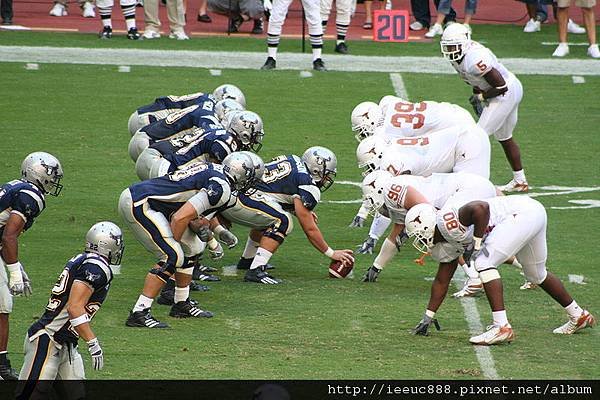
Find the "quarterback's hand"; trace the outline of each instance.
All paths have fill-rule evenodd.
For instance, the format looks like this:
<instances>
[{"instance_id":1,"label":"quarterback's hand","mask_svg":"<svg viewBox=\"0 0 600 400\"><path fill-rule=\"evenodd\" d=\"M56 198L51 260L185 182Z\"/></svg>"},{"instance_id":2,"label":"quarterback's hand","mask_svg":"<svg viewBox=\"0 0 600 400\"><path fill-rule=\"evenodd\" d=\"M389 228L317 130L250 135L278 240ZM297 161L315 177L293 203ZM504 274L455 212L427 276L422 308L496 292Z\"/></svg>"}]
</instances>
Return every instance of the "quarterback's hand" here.
<instances>
[{"instance_id":1,"label":"quarterback's hand","mask_svg":"<svg viewBox=\"0 0 600 400\"><path fill-rule=\"evenodd\" d=\"M356 215L353 219L349 227L363 227L365 222L365 219L358 215Z\"/></svg>"},{"instance_id":2,"label":"quarterback's hand","mask_svg":"<svg viewBox=\"0 0 600 400\"><path fill-rule=\"evenodd\" d=\"M379 274L382 270L378 268L373 265L374 266L369 267L362 279L363 282L376 282Z\"/></svg>"},{"instance_id":3,"label":"quarterback's hand","mask_svg":"<svg viewBox=\"0 0 600 400\"><path fill-rule=\"evenodd\" d=\"M17 261L16 263L12 264L7 264L6 266L9 273L9 288L11 295L15 296L19 296L23 294L25 290L24 286L23 271L21 263Z\"/></svg>"},{"instance_id":4,"label":"quarterback's hand","mask_svg":"<svg viewBox=\"0 0 600 400\"><path fill-rule=\"evenodd\" d=\"M346 250L335 250L331 258L333 260L341 261L346 264L352 264L354 263L354 259L352 250L344 249Z\"/></svg>"},{"instance_id":5,"label":"quarterback's hand","mask_svg":"<svg viewBox=\"0 0 600 400\"><path fill-rule=\"evenodd\" d=\"M374 248L378 240L373 238L369 237L368 237L362 244L358 246L357 254L373 254Z\"/></svg>"},{"instance_id":6,"label":"quarterback's hand","mask_svg":"<svg viewBox=\"0 0 600 400\"><path fill-rule=\"evenodd\" d=\"M218 240L224 244L230 249L235 247L238 243L238 238L230 231L226 229L225 229L218 234Z\"/></svg>"},{"instance_id":7,"label":"quarterback's hand","mask_svg":"<svg viewBox=\"0 0 600 400\"><path fill-rule=\"evenodd\" d=\"M413 334L418 335L427 336L429 335L428 330L431 324L433 323L435 327L438 331L442 329L441 328L437 320L426 315L424 315L422 320L419 323L412 331Z\"/></svg>"},{"instance_id":8,"label":"quarterback's hand","mask_svg":"<svg viewBox=\"0 0 600 400\"><path fill-rule=\"evenodd\" d=\"M88 346L88 350L92 358L93 369L98 370L102 370L104 363L103 356L103 352L101 347L97 338L95 338L87 342Z\"/></svg>"},{"instance_id":9,"label":"quarterback's hand","mask_svg":"<svg viewBox=\"0 0 600 400\"><path fill-rule=\"evenodd\" d=\"M222 258L224 254L224 251L220 243L213 239L208 245L207 248L208 248L209 256L212 260L217 260Z\"/></svg>"},{"instance_id":10,"label":"quarterback's hand","mask_svg":"<svg viewBox=\"0 0 600 400\"><path fill-rule=\"evenodd\" d=\"M471 97L470 95L469 101L472 106L474 111L478 118L479 117L480 117L483 111L484 107L488 104L487 102L483 97L481 93L477 94L473 94Z\"/></svg>"}]
</instances>

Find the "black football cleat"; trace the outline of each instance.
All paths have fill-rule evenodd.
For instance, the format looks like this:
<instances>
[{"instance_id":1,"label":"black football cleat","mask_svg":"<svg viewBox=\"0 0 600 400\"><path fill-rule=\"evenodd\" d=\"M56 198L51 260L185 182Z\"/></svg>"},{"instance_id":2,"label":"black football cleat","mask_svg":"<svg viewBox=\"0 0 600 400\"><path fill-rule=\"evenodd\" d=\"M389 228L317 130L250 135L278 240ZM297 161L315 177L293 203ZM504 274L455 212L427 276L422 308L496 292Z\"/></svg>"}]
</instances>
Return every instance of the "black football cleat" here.
<instances>
[{"instance_id":1,"label":"black football cleat","mask_svg":"<svg viewBox=\"0 0 600 400\"><path fill-rule=\"evenodd\" d=\"M137 40L141 39L141 35L138 31L136 27L128 29L127 38L131 40Z\"/></svg>"},{"instance_id":2,"label":"black football cleat","mask_svg":"<svg viewBox=\"0 0 600 400\"><path fill-rule=\"evenodd\" d=\"M171 308L169 315L176 318L187 318L191 317L200 318L209 318L213 317L213 313L209 311L205 311L192 304L189 298L185 301L181 301L174 304Z\"/></svg>"},{"instance_id":3,"label":"black football cleat","mask_svg":"<svg viewBox=\"0 0 600 400\"><path fill-rule=\"evenodd\" d=\"M99 38L104 39L108 39L112 38L112 28L108 26L104 26L103 30L99 33Z\"/></svg>"},{"instance_id":4,"label":"black football cleat","mask_svg":"<svg viewBox=\"0 0 600 400\"><path fill-rule=\"evenodd\" d=\"M228 33L238 33L241 25L244 21L241 16L235 16L230 18L228 28Z\"/></svg>"},{"instance_id":5,"label":"black football cleat","mask_svg":"<svg viewBox=\"0 0 600 400\"><path fill-rule=\"evenodd\" d=\"M205 292L210 290L210 287L198 283L194 281L191 281L189 286L191 291ZM196 300L191 300L192 302Z\"/></svg>"},{"instance_id":6,"label":"black football cleat","mask_svg":"<svg viewBox=\"0 0 600 400\"><path fill-rule=\"evenodd\" d=\"M216 282L221 281L220 277L215 275L207 274L200 274L194 279L201 281Z\"/></svg>"},{"instance_id":7,"label":"black football cleat","mask_svg":"<svg viewBox=\"0 0 600 400\"><path fill-rule=\"evenodd\" d=\"M282 281L270 275L267 271L266 265L258 267L254 269L250 269L245 273L244 281L248 282L252 282L272 285L276 284L280 284Z\"/></svg>"},{"instance_id":8,"label":"black football cleat","mask_svg":"<svg viewBox=\"0 0 600 400\"><path fill-rule=\"evenodd\" d=\"M193 270L192 279L199 279L199 276L203 274L210 274L210 273L218 271L216 268L204 265L196 265Z\"/></svg>"},{"instance_id":9,"label":"black football cleat","mask_svg":"<svg viewBox=\"0 0 600 400\"><path fill-rule=\"evenodd\" d=\"M159 321L152 316L150 312L150 307L141 311L135 312L131 311L129 316L126 322L126 326L133 327L142 327L155 329L168 328L170 327L168 325Z\"/></svg>"},{"instance_id":10,"label":"black football cleat","mask_svg":"<svg viewBox=\"0 0 600 400\"><path fill-rule=\"evenodd\" d=\"M327 70L323 61L321 58L319 58L314 61L313 62L313 69L317 71L327 71Z\"/></svg>"},{"instance_id":11,"label":"black football cleat","mask_svg":"<svg viewBox=\"0 0 600 400\"><path fill-rule=\"evenodd\" d=\"M0 364L0 380L18 380L19 376L16 370L15 370L11 367L10 360L7 359L5 363Z\"/></svg>"},{"instance_id":12,"label":"black football cleat","mask_svg":"<svg viewBox=\"0 0 600 400\"><path fill-rule=\"evenodd\" d=\"M276 61L274 58L270 57L268 57L266 61L262 67L261 66L261 70L271 70L276 69Z\"/></svg>"},{"instance_id":13,"label":"black football cleat","mask_svg":"<svg viewBox=\"0 0 600 400\"><path fill-rule=\"evenodd\" d=\"M253 34L261 34L264 32L263 25L263 20L261 19L256 19L258 20L254 20L254 23L253 28L251 32Z\"/></svg>"},{"instance_id":14,"label":"black football cleat","mask_svg":"<svg viewBox=\"0 0 600 400\"><path fill-rule=\"evenodd\" d=\"M341 54L348 54L349 52L349 50L345 42L340 42L342 43L337 44L334 51Z\"/></svg>"}]
</instances>

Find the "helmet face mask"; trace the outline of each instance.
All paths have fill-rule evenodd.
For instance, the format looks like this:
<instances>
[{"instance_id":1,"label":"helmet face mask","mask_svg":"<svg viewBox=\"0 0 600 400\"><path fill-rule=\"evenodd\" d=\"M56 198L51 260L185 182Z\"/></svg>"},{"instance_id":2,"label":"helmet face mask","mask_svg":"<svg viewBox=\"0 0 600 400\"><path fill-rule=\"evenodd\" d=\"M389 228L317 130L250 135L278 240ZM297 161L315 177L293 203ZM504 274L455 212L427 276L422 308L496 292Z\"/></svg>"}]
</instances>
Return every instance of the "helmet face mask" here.
<instances>
[{"instance_id":1,"label":"helmet face mask","mask_svg":"<svg viewBox=\"0 0 600 400\"><path fill-rule=\"evenodd\" d=\"M62 190L63 186L60 182L63 176L62 166L57 158L48 153L42 152L34 152L27 156L22 163L21 170L21 175L23 179L35 185L46 194L54 196L58 196Z\"/></svg>"},{"instance_id":2,"label":"helmet face mask","mask_svg":"<svg viewBox=\"0 0 600 400\"><path fill-rule=\"evenodd\" d=\"M114 223L108 221L105 221L94 224L89 230L86 235L86 251L104 256L111 266L120 266L125 246L121 229Z\"/></svg>"},{"instance_id":3,"label":"helmet face mask","mask_svg":"<svg viewBox=\"0 0 600 400\"><path fill-rule=\"evenodd\" d=\"M313 146L305 151L302 157L302 160L312 178L315 182L317 187L323 192L330 188L333 184L337 173L337 159L334 153L330 150L324 147L318 146Z\"/></svg>"},{"instance_id":4,"label":"helmet face mask","mask_svg":"<svg viewBox=\"0 0 600 400\"><path fill-rule=\"evenodd\" d=\"M367 208L369 215L375 216L384 205L385 201L384 192L385 194L385 185L392 175L386 171L376 170L366 175L361 184L361 188L363 193L363 200L364 204Z\"/></svg>"},{"instance_id":5,"label":"helmet face mask","mask_svg":"<svg viewBox=\"0 0 600 400\"><path fill-rule=\"evenodd\" d=\"M260 168L259 166L255 166L253 158L245 151L230 153L222 162L224 173L228 179L233 191L244 193L250 190L257 180L256 173ZM264 172L264 165L262 168Z\"/></svg>"},{"instance_id":6,"label":"helmet face mask","mask_svg":"<svg viewBox=\"0 0 600 400\"><path fill-rule=\"evenodd\" d=\"M405 220L406 233L410 237L414 237L413 246L421 253L428 253L434 245L434 237L436 225L436 213L435 209L431 204L422 203L414 206L407 212Z\"/></svg>"},{"instance_id":7,"label":"helmet face mask","mask_svg":"<svg viewBox=\"0 0 600 400\"><path fill-rule=\"evenodd\" d=\"M356 152L358 167L364 169L361 175L366 176L380 167L383 157L383 151L384 147L379 139L374 136L371 136L362 141L358 146Z\"/></svg>"},{"instance_id":8,"label":"helmet face mask","mask_svg":"<svg viewBox=\"0 0 600 400\"><path fill-rule=\"evenodd\" d=\"M241 144L241 150L250 150L257 153L262 147L262 141L264 136L263 123L259 115L250 111L238 111L231 115L227 124L226 130L235 137Z\"/></svg>"},{"instance_id":9,"label":"helmet face mask","mask_svg":"<svg viewBox=\"0 0 600 400\"><path fill-rule=\"evenodd\" d=\"M251 158L253 165L254 171L254 175L251 185L244 191L248 195L253 195L258 189L254 186L261 180L264 173L264 163L262 159L256 154L250 151L243 151L239 153L245 154Z\"/></svg>"},{"instance_id":10,"label":"helmet face mask","mask_svg":"<svg viewBox=\"0 0 600 400\"><path fill-rule=\"evenodd\" d=\"M355 107L351 114L351 126L353 131L356 132L355 137L358 142L360 142L368 137L373 135L376 128L381 125L383 117L379 106L373 102L362 102Z\"/></svg>"},{"instance_id":11,"label":"helmet face mask","mask_svg":"<svg viewBox=\"0 0 600 400\"><path fill-rule=\"evenodd\" d=\"M469 29L462 24L455 23L447 27L444 31L440 40L441 52L446 59L457 62L463 58L465 52L471 44L471 35Z\"/></svg>"}]
</instances>

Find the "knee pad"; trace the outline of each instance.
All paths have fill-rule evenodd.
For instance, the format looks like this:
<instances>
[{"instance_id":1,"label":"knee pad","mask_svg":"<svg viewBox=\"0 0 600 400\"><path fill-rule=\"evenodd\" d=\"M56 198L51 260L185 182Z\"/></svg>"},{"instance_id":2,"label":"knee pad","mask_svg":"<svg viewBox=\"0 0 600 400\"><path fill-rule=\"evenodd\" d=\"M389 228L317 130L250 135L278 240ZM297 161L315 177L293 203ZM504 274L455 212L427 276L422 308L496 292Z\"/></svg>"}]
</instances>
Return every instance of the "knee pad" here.
<instances>
[{"instance_id":1,"label":"knee pad","mask_svg":"<svg viewBox=\"0 0 600 400\"><path fill-rule=\"evenodd\" d=\"M264 231L263 236L270 238L276 241L280 244L282 244L283 243L285 239L285 235L277 230L272 228L268 228Z\"/></svg>"},{"instance_id":2,"label":"knee pad","mask_svg":"<svg viewBox=\"0 0 600 400\"><path fill-rule=\"evenodd\" d=\"M479 272L480 277L483 283L487 283L501 278L496 268L490 268Z\"/></svg>"},{"instance_id":3,"label":"knee pad","mask_svg":"<svg viewBox=\"0 0 600 400\"><path fill-rule=\"evenodd\" d=\"M167 282L170 278L176 271L176 268L170 263L166 263L161 261L157 263L158 268L153 268L149 270L149 273L154 275L165 282Z\"/></svg>"},{"instance_id":4,"label":"knee pad","mask_svg":"<svg viewBox=\"0 0 600 400\"><path fill-rule=\"evenodd\" d=\"M179 268L178 268L176 272L182 274L191 276L193 275L194 267L192 266L193 267Z\"/></svg>"}]
</instances>

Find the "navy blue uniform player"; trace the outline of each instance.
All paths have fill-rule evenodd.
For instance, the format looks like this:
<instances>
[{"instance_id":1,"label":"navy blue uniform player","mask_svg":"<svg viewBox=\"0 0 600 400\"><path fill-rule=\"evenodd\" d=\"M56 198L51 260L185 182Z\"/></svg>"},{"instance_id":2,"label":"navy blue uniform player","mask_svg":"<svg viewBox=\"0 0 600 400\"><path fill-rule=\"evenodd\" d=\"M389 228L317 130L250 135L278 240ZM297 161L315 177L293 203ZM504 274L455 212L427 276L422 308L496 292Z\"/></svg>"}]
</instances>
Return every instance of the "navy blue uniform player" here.
<instances>
[{"instance_id":1,"label":"navy blue uniform player","mask_svg":"<svg viewBox=\"0 0 600 400\"><path fill-rule=\"evenodd\" d=\"M167 327L151 316L150 309L153 301L166 281L174 274L176 278L175 299L170 315L177 317L209 317L213 315L192 305L189 299L189 285L192 279L193 267L189 261L204 250L204 245L188 226L194 220L208 221L217 212L226 207L230 199L232 190L245 191L254 181L254 170L252 159L246 155L238 153L232 153L219 165L207 163L196 163L168 175L138 183L123 191L119 200L119 212L131 228L137 238L149 252L154 253L159 261L147 275L143 291L128 318L127 325L154 328Z\"/></svg>"},{"instance_id":2,"label":"navy blue uniform player","mask_svg":"<svg viewBox=\"0 0 600 400\"><path fill-rule=\"evenodd\" d=\"M27 275L18 259L19 247L19 237L21 233L31 228L35 220L45 208L45 194L57 196L63 187L60 183L63 173L60 163L54 156L43 152L36 152L28 155L23 162L21 168L21 179L12 181L0 186L0 344L0 379L17 379L16 372L11 368L7 353L7 349L9 333L9 315L12 311L13 305L12 297L24 294L28 296L31 292L31 286Z\"/></svg>"},{"instance_id":3,"label":"navy blue uniform player","mask_svg":"<svg viewBox=\"0 0 600 400\"><path fill-rule=\"evenodd\" d=\"M266 164L262 182L256 183L256 188L272 197L281 204L283 208L291 211L295 214L308 239L315 248L334 260L338 260L348 263L353 263L352 250L334 250L329 247L317 225L317 218L313 211L320 200L320 194L332 185L337 171L337 161L333 152L323 147L316 146L307 149L301 158L294 155L285 155L277 157L271 162ZM279 247L280 242L271 237L263 236L250 267L245 276L246 281L268 284L276 284L281 282L268 274L266 266L273 253Z\"/></svg>"}]
</instances>

